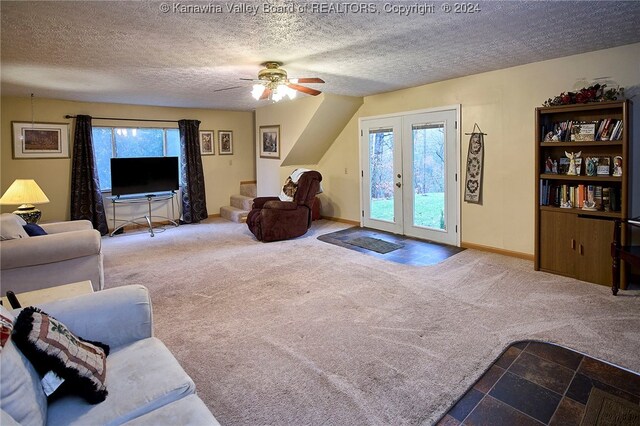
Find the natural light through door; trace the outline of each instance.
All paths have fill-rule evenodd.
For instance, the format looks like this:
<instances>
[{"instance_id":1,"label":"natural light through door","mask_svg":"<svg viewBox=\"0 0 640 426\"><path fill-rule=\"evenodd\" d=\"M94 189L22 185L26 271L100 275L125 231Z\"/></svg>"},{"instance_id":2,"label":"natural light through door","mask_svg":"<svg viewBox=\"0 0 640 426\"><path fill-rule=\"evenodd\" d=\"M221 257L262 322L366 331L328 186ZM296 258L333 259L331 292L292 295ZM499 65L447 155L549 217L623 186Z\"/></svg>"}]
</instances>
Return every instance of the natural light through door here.
<instances>
[{"instance_id":1,"label":"natural light through door","mask_svg":"<svg viewBox=\"0 0 640 426\"><path fill-rule=\"evenodd\" d=\"M457 107L443 109L411 113L395 116L364 118L360 120L362 172L362 223L367 227L459 246L458 225L459 193L457 180L458 160Z\"/></svg>"}]
</instances>

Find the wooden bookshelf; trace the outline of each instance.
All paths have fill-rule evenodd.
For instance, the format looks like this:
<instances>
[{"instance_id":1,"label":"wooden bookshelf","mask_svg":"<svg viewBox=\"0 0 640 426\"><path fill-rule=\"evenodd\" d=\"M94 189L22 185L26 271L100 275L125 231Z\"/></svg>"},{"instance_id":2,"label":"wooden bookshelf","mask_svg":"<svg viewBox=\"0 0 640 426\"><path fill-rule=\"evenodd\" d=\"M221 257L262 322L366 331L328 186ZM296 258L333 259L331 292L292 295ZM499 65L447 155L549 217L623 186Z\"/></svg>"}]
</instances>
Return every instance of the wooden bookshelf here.
<instances>
[{"instance_id":1,"label":"wooden bookshelf","mask_svg":"<svg viewBox=\"0 0 640 426\"><path fill-rule=\"evenodd\" d=\"M628 192L629 160L629 101L615 101L585 104L536 108L535 163L535 269L577 278L581 280L609 286L612 285L612 262L610 250L614 229L614 220L628 218L629 202ZM579 175L568 175L564 173L550 173L544 168L548 158L559 162L566 152L581 152L582 163ZM598 211L584 210L579 204L584 204L577 196L581 185L583 193L588 193L588 188L601 188L600 195L613 193L616 203L605 211L605 203L601 198ZM561 136L556 130L567 123L571 126L595 123L595 135L587 140L571 140L570 129ZM586 160L587 156L602 159L609 158L611 165L609 175L586 176ZM614 122L621 122L622 130L617 140L600 140L605 133L600 131L599 125L608 119ZM617 156L622 157L622 176L613 176L613 159ZM572 199L567 195L573 191L574 203L571 208L560 207L560 201ZM545 136L551 132L561 138L556 141L545 141ZM626 287L625 271L621 271L622 288ZM623 245L626 236L623 231Z\"/></svg>"}]
</instances>

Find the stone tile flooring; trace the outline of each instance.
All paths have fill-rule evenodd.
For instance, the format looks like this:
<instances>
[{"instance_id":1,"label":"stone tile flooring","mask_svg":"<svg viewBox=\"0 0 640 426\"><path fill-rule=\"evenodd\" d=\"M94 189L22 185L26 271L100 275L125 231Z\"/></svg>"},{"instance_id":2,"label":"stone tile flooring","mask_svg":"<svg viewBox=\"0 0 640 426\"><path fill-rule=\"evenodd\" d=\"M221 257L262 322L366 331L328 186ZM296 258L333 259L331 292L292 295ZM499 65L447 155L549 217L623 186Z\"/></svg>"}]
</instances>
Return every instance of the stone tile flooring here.
<instances>
[{"instance_id":1,"label":"stone tile flooring","mask_svg":"<svg viewBox=\"0 0 640 426\"><path fill-rule=\"evenodd\" d=\"M640 375L622 369L570 350L550 344L530 341L512 344L474 385L448 412L437 425L580 425L583 418L592 389L599 389L638 406L640 402Z\"/></svg>"},{"instance_id":2,"label":"stone tile flooring","mask_svg":"<svg viewBox=\"0 0 640 426\"><path fill-rule=\"evenodd\" d=\"M367 228L353 227L339 231L318 236L319 240L362 253L398 263L419 266L426 266L436 264L466 249L428 241L421 240L377 230ZM359 237L368 237L380 239L385 241L402 245L402 247L386 254L382 254L364 248L349 244L345 241Z\"/></svg>"}]
</instances>

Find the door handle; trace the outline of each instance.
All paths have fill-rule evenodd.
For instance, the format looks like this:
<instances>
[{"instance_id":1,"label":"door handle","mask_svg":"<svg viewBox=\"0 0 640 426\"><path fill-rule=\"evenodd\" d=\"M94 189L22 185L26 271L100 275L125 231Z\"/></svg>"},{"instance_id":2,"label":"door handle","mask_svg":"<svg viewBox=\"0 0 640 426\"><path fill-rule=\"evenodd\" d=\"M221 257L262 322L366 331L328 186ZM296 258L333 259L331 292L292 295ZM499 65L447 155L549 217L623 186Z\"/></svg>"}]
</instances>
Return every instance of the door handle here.
<instances>
[{"instance_id":1,"label":"door handle","mask_svg":"<svg viewBox=\"0 0 640 426\"><path fill-rule=\"evenodd\" d=\"M399 182L398 181L395 185L399 188L401 187L401 183Z\"/></svg>"}]
</instances>

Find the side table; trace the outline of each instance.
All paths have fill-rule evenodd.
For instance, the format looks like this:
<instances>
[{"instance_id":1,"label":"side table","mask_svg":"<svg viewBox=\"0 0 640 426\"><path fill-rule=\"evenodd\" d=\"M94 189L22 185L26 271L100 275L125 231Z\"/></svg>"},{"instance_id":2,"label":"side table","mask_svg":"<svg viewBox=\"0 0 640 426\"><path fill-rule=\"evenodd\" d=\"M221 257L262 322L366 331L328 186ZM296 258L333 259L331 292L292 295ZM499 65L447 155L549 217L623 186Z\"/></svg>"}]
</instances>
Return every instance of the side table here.
<instances>
[{"instance_id":1,"label":"side table","mask_svg":"<svg viewBox=\"0 0 640 426\"><path fill-rule=\"evenodd\" d=\"M90 293L93 292L92 282L89 280L79 282L56 286L17 294L15 294L22 307L36 305L55 300L68 298ZM6 297L1 297L4 308L11 309L11 306Z\"/></svg>"}]
</instances>

